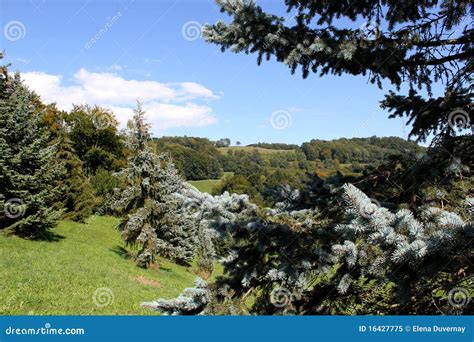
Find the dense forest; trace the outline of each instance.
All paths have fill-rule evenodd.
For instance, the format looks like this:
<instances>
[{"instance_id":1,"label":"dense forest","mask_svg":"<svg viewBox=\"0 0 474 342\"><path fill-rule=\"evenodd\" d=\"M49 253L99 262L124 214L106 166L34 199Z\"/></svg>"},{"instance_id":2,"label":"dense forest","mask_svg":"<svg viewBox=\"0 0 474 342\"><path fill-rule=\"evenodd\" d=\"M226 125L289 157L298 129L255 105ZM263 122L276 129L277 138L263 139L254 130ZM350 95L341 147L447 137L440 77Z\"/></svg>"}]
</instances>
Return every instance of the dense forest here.
<instances>
[{"instance_id":1,"label":"dense forest","mask_svg":"<svg viewBox=\"0 0 474 342\"><path fill-rule=\"evenodd\" d=\"M215 146L219 144L204 138L182 137L165 137L153 139L157 151L163 153L169 153L185 180L220 179L225 171L233 176L228 176L212 190L214 194L221 194L227 191L231 193L248 194L255 203L263 205L269 205L274 204L271 194L284 183L295 188L302 189L309 180L315 177L324 179L337 174L348 177L357 177L362 175L364 171L373 170L386 161L405 155L417 155L426 149L414 143L396 137L384 138L371 137L367 138L340 139L331 141L313 140L300 146L277 143L260 143L248 145L249 148L220 148ZM252 149L258 147L266 150Z\"/></svg>"},{"instance_id":2,"label":"dense forest","mask_svg":"<svg viewBox=\"0 0 474 342\"><path fill-rule=\"evenodd\" d=\"M365 2L316 2L285 0L288 10L297 13L294 24L268 13L253 2L217 0L219 7L232 18L229 23L219 22L204 28L204 39L224 50L257 54L258 64L273 56L294 71L301 69L303 76L335 74L369 75L370 81L381 87L388 81L399 90L402 83L408 84L408 95L390 91L380 103L394 117L403 117L411 124L410 141L395 137L370 137L342 138L328 141L316 139L297 145L262 141L248 146L232 145L227 137L216 141L193 137L153 137L146 119L146 110L139 99L126 129L121 130L112 110L88 104L76 105L69 111L60 110L55 104L47 104L23 82L21 73L12 73L6 64L0 70L0 232L28 240L55 241L55 228L59 220L86 222L91 215L114 216L120 222L116 227L127 248L123 254L140 269L159 268L160 258L185 267L197 265L199 278L176 299L143 298L143 307L166 314L261 314L472 314L473 285L474 149L472 130L472 59L472 28L461 26L461 19L473 11L469 1L405 1ZM357 30L338 29L333 20L343 15L352 20L358 15L385 25L371 40ZM201 192L188 181L222 178L210 194ZM431 89L434 81L444 82L446 92L435 99ZM446 38L445 31L457 28L458 36ZM211 276L218 265L223 271L215 278ZM382 64L392 53L398 57Z\"/></svg>"}]
</instances>

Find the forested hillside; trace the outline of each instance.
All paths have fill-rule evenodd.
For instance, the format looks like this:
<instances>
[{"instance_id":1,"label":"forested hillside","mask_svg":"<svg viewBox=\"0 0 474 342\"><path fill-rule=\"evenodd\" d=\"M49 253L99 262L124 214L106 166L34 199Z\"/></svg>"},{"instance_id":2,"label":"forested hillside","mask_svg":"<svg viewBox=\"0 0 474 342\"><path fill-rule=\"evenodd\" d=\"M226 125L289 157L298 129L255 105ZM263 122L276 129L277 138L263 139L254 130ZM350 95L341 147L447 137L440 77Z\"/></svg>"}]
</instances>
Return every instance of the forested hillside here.
<instances>
[{"instance_id":1,"label":"forested hillside","mask_svg":"<svg viewBox=\"0 0 474 342\"><path fill-rule=\"evenodd\" d=\"M204 138L184 137L163 137L154 139L158 151L169 152L178 167L186 179L191 180L214 179L220 178L222 171L233 172L239 174L252 173L250 164L250 170L248 163L259 163L268 168L281 169L327 169L330 174L340 169L340 164L346 164L346 170L355 164L366 164L376 166L390 157L407 153L423 152L425 148L397 137L386 137L354 138L348 139L344 138L330 141L326 141L314 139L299 146L277 143L263 143L251 144L247 147L216 147L216 143ZM282 152L270 155L266 152ZM261 149L253 149L254 146Z\"/></svg>"},{"instance_id":2,"label":"forested hillside","mask_svg":"<svg viewBox=\"0 0 474 342\"><path fill-rule=\"evenodd\" d=\"M307 143L303 143L301 147L308 160L313 161L331 161L345 164L350 163L380 164L382 162L388 160L389 157L397 155L399 156L406 153L416 153L426 150L413 142L409 142L400 138L394 137L384 137L380 138L374 137L368 138L355 138L349 139L343 138L330 141L325 141L314 139Z\"/></svg>"},{"instance_id":3,"label":"forested hillside","mask_svg":"<svg viewBox=\"0 0 474 342\"><path fill-rule=\"evenodd\" d=\"M221 177L223 170L219 160L220 155L214 143L205 138L183 137L161 137L153 140L155 144L157 151L169 153L184 177L188 180L193 180L216 179Z\"/></svg>"},{"instance_id":4,"label":"forested hillside","mask_svg":"<svg viewBox=\"0 0 474 342\"><path fill-rule=\"evenodd\" d=\"M246 146L216 147L217 143L204 138L184 137L161 137L153 140L158 151L170 153L171 157L185 179L194 180L220 179L225 172L232 175L225 178L221 183L217 183L212 192L216 194L220 194L226 191L250 195L253 200L262 205L272 203L271 195L275 187L285 184L300 188L313 176L318 176L324 179L339 173L346 176L361 176L363 170L374 169L382 163L392 158L404 155L423 153L426 149L413 142L406 141L398 137L337 139L332 141L312 140L299 146L277 143L259 143Z\"/></svg>"}]
</instances>

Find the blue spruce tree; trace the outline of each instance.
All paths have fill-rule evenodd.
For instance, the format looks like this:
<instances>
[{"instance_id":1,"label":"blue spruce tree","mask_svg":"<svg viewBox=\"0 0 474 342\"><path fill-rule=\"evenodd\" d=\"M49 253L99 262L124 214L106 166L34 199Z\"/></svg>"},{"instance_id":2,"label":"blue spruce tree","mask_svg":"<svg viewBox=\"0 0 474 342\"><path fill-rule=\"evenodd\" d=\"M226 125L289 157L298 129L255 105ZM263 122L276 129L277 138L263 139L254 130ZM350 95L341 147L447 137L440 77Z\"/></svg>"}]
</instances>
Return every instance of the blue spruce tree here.
<instances>
[{"instance_id":1,"label":"blue spruce tree","mask_svg":"<svg viewBox=\"0 0 474 342\"><path fill-rule=\"evenodd\" d=\"M118 212L127 214L118 227L126 244L138 246L138 252L133 256L140 267L148 267L158 255L183 264L188 262L192 259L195 242L193 222L181 212L182 200L179 194L184 187L184 183L171 161L165 154L158 155L154 153L148 144L150 138L149 125L145 123L144 112L139 102L129 125L129 147L132 153L128 166L117 174L124 178L128 185L123 191L117 191L113 208Z\"/></svg>"},{"instance_id":2,"label":"blue spruce tree","mask_svg":"<svg viewBox=\"0 0 474 342\"><path fill-rule=\"evenodd\" d=\"M5 66L1 69L0 86L0 229L9 229L26 238L35 238L49 239L48 229L54 227L62 211L54 205L58 200L60 192L56 180L64 174L63 164L57 162L56 155L56 146L49 144L49 132L43 127L42 117L37 105L39 101L38 97L23 84L18 73L13 78L7 71Z\"/></svg>"}]
</instances>

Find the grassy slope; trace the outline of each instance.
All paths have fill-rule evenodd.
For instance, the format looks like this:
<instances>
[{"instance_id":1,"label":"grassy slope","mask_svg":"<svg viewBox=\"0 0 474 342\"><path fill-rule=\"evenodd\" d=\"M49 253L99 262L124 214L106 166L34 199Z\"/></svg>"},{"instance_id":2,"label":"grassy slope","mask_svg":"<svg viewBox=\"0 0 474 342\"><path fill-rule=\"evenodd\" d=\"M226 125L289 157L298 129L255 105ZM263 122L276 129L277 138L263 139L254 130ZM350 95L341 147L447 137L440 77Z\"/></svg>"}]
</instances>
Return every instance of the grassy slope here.
<instances>
[{"instance_id":1,"label":"grassy slope","mask_svg":"<svg viewBox=\"0 0 474 342\"><path fill-rule=\"evenodd\" d=\"M208 179L206 180L201 180L193 181L189 181L189 183L195 187L201 192L205 192L210 194L212 191L213 187L221 181L220 179Z\"/></svg>"},{"instance_id":2,"label":"grassy slope","mask_svg":"<svg viewBox=\"0 0 474 342\"><path fill-rule=\"evenodd\" d=\"M88 225L65 221L61 222L52 232L64 237L55 242L29 241L12 236L7 236L0 231L0 314L65 314L69 315L78 314L156 314L151 311L140 307L140 302L163 298L175 297L186 287L192 285L195 275L191 270L160 259L160 270L146 270L136 267L133 262L124 258L116 251L125 247L114 227L118 221L110 217L93 217ZM99 307L95 305L92 298L96 289L102 287L109 288L113 293L114 300L110 305Z\"/></svg>"},{"instance_id":3,"label":"grassy slope","mask_svg":"<svg viewBox=\"0 0 474 342\"><path fill-rule=\"evenodd\" d=\"M190 184L196 187L199 191L209 193L211 193L214 186L219 183L222 179L209 179L205 180L189 181ZM232 176L234 172L224 172L223 178L226 176Z\"/></svg>"}]
</instances>

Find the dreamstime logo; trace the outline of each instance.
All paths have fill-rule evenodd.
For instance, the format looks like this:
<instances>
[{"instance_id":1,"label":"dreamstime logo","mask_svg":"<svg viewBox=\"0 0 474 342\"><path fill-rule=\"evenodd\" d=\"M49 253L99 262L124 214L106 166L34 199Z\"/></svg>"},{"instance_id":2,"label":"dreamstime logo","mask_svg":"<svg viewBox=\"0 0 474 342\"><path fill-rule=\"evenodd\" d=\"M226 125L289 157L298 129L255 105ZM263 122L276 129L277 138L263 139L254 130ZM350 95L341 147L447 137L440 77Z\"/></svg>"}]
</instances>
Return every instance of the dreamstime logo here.
<instances>
[{"instance_id":1,"label":"dreamstime logo","mask_svg":"<svg viewBox=\"0 0 474 342\"><path fill-rule=\"evenodd\" d=\"M270 294L270 302L276 307L280 308L288 306L290 304L292 300L292 296L291 292L287 288L281 287L277 288L275 288Z\"/></svg>"},{"instance_id":2,"label":"dreamstime logo","mask_svg":"<svg viewBox=\"0 0 474 342\"><path fill-rule=\"evenodd\" d=\"M7 23L4 27L4 35L7 40L12 41L16 41L24 38L26 34L26 30L25 26L22 22L14 20Z\"/></svg>"},{"instance_id":3,"label":"dreamstime logo","mask_svg":"<svg viewBox=\"0 0 474 342\"><path fill-rule=\"evenodd\" d=\"M277 42L279 38L280 40L279 33L278 31L276 34L272 35L271 34L263 44L263 48L266 49L267 49L276 42Z\"/></svg>"},{"instance_id":4,"label":"dreamstime logo","mask_svg":"<svg viewBox=\"0 0 474 342\"><path fill-rule=\"evenodd\" d=\"M380 37L381 33L379 26L376 23L369 21L362 24L359 29L359 34L360 38L368 41L372 41L377 39Z\"/></svg>"},{"instance_id":5,"label":"dreamstime logo","mask_svg":"<svg viewBox=\"0 0 474 342\"><path fill-rule=\"evenodd\" d=\"M30 280L28 280L24 283L18 283L17 286L16 291L12 293L12 295L5 300L0 308L1 309L5 311L6 309L7 311L17 302L21 302L23 298L23 292L26 291L31 291L31 287Z\"/></svg>"},{"instance_id":6,"label":"dreamstime logo","mask_svg":"<svg viewBox=\"0 0 474 342\"><path fill-rule=\"evenodd\" d=\"M95 35L88 41L84 44L84 48L87 50L89 49L101 39L112 27L122 16L122 13L119 11L111 17L107 17L104 26L97 31Z\"/></svg>"},{"instance_id":7,"label":"dreamstime logo","mask_svg":"<svg viewBox=\"0 0 474 342\"><path fill-rule=\"evenodd\" d=\"M456 130L461 130L469 128L471 124L468 112L467 112L459 108L454 110L449 114L448 119L448 124L453 130L458 129Z\"/></svg>"},{"instance_id":8,"label":"dreamstime logo","mask_svg":"<svg viewBox=\"0 0 474 342\"><path fill-rule=\"evenodd\" d=\"M105 206L102 206L96 211L94 215L89 216L89 218L84 222L89 225L93 223L98 217L103 216L106 214L106 210L107 210Z\"/></svg>"},{"instance_id":9,"label":"dreamstime logo","mask_svg":"<svg viewBox=\"0 0 474 342\"><path fill-rule=\"evenodd\" d=\"M362 125L357 127L353 135L357 136L360 135L365 135L368 128L372 126L374 123L376 118L381 116L383 112L382 111L380 107L377 107L366 119L362 124Z\"/></svg>"},{"instance_id":10,"label":"dreamstime logo","mask_svg":"<svg viewBox=\"0 0 474 342\"><path fill-rule=\"evenodd\" d=\"M284 32L284 27L283 25L279 25L277 30L273 33L267 35L266 40L263 44L263 49L267 49L276 42L277 42L281 39ZM284 18L284 21L288 24L286 25L291 26L291 24L296 24L297 22L296 16L290 16L292 17L288 17Z\"/></svg>"},{"instance_id":11,"label":"dreamstime logo","mask_svg":"<svg viewBox=\"0 0 474 342\"><path fill-rule=\"evenodd\" d=\"M202 26L199 22L195 21L187 21L182 27L181 31L182 33L183 38L188 41L193 41L198 39L202 37Z\"/></svg>"},{"instance_id":12,"label":"dreamstime logo","mask_svg":"<svg viewBox=\"0 0 474 342\"><path fill-rule=\"evenodd\" d=\"M21 199L17 198L11 198L5 202L4 211L6 216L12 219L14 219L24 215L26 210L26 207L24 203Z\"/></svg>"},{"instance_id":13,"label":"dreamstime logo","mask_svg":"<svg viewBox=\"0 0 474 342\"><path fill-rule=\"evenodd\" d=\"M370 199L371 203L361 208L361 216L365 217L366 218L370 218L381 206L379 202L375 199L372 198Z\"/></svg>"},{"instance_id":14,"label":"dreamstime logo","mask_svg":"<svg viewBox=\"0 0 474 342\"><path fill-rule=\"evenodd\" d=\"M99 307L104 307L110 305L114 302L114 295L112 290L108 288L102 287L101 288L97 288L92 296L92 299L95 305Z\"/></svg>"},{"instance_id":15,"label":"dreamstime logo","mask_svg":"<svg viewBox=\"0 0 474 342\"><path fill-rule=\"evenodd\" d=\"M468 290L462 287L456 287L452 289L451 289L448 294L448 301L452 306L456 308L460 308L468 305L471 299Z\"/></svg>"},{"instance_id":16,"label":"dreamstime logo","mask_svg":"<svg viewBox=\"0 0 474 342\"><path fill-rule=\"evenodd\" d=\"M278 110L278 111L273 112L271 116L271 124L274 129L281 130L285 129L290 127L292 123L292 118L291 114L287 111L282 110Z\"/></svg>"}]
</instances>

